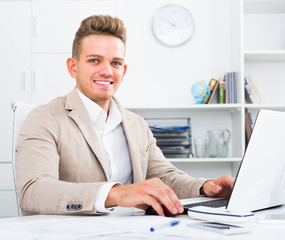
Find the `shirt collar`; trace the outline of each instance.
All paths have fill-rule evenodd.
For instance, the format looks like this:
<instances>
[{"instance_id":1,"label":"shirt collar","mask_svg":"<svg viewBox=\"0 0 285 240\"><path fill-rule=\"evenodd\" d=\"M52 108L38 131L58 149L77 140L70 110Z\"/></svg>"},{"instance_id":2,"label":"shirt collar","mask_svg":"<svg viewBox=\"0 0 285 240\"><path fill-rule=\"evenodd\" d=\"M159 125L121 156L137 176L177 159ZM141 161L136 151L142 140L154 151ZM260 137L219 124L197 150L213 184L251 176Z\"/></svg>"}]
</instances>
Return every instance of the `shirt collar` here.
<instances>
[{"instance_id":1,"label":"shirt collar","mask_svg":"<svg viewBox=\"0 0 285 240\"><path fill-rule=\"evenodd\" d=\"M117 127L121 122L122 120L122 116L116 104L113 99L111 99L109 107L109 114L108 119L106 113L100 106L80 92L77 87L77 91L85 107L91 121L94 124L100 119L106 123L105 130L105 132L110 131Z\"/></svg>"}]
</instances>

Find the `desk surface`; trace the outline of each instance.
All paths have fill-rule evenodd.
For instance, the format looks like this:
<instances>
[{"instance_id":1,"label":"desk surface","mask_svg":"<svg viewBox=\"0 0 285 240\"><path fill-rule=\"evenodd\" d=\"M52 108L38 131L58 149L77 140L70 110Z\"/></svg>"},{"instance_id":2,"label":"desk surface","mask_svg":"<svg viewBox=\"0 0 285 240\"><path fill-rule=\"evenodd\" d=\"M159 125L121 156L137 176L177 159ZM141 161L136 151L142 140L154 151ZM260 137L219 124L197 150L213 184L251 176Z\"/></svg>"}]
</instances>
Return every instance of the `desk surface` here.
<instances>
[{"instance_id":1,"label":"desk surface","mask_svg":"<svg viewBox=\"0 0 285 240\"><path fill-rule=\"evenodd\" d=\"M187 216L179 216L174 219L181 220L181 222L178 226L165 228L154 232L149 231L150 227L171 221L174 218L170 218L155 216L144 216L144 212L133 208L118 208L111 214L100 216L74 216L52 215L39 215L11 218L6 218L0 219L0 239L8 240L13 239L30 240L34 239L41 240L46 240L61 239L59 240L72 239L114 239L118 240L133 239L161 239L165 240L172 239L226 239L253 240L284 239L285 233L285 224L268 224L255 223L252 232L243 234L225 236L221 234L208 231L191 228L185 225L196 222ZM262 211L255 213L257 217L269 213L285 213L285 206Z\"/></svg>"}]
</instances>

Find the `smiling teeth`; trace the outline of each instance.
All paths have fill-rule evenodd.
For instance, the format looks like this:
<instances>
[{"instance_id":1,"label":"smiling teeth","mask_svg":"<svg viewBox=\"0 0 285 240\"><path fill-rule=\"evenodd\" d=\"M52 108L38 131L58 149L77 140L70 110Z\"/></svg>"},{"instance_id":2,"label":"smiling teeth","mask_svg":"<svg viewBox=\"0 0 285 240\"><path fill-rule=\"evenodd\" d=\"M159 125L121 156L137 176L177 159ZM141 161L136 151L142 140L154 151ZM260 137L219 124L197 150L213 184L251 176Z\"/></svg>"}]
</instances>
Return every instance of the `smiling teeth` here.
<instances>
[{"instance_id":1,"label":"smiling teeth","mask_svg":"<svg viewBox=\"0 0 285 240\"><path fill-rule=\"evenodd\" d=\"M96 83L106 85L110 85L111 83L111 82L97 81L95 81Z\"/></svg>"}]
</instances>

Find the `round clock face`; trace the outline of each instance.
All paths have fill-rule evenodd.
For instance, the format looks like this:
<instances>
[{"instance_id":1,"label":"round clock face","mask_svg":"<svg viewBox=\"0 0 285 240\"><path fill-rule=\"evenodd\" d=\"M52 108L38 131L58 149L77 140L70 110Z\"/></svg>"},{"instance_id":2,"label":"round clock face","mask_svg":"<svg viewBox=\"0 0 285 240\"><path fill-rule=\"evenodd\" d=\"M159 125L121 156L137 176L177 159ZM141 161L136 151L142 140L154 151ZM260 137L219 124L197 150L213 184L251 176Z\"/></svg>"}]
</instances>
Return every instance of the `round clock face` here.
<instances>
[{"instance_id":1,"label":"round clock face","mask_svg":"<svg viewBox=\"0 0 285 240\"><path fill-rule=\"evenodd\" d=\"M171 46L173 47L181 45L185 43L191 39L194 33L195 28L194 21L191 13L185 8L181 6L175 5L166 5L158 10L155 15L153 21L153 32L158 41L163 44L167 46Z\"/></svg>"}]
</instances>

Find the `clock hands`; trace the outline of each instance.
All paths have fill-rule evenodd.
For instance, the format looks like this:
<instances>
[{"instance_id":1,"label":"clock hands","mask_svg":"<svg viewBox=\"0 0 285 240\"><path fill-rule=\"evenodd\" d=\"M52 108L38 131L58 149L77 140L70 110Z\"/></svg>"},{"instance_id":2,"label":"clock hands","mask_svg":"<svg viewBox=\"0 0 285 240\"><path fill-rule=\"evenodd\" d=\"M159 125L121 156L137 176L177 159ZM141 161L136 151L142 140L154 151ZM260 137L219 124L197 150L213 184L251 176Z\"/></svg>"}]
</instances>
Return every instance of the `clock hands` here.
<instances>
[{"instance_id":1,"label":"clock hands","mask_svg":"<svg viewBox=\"0 0 285 240\"><path fill-rule=\"evenodd\" d=\"M167 19L166 20L171 26L182 29L186 29L185 28L178 25L174 23Z\"/></svg>"}]
</instances>

